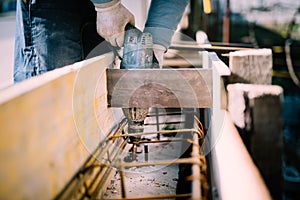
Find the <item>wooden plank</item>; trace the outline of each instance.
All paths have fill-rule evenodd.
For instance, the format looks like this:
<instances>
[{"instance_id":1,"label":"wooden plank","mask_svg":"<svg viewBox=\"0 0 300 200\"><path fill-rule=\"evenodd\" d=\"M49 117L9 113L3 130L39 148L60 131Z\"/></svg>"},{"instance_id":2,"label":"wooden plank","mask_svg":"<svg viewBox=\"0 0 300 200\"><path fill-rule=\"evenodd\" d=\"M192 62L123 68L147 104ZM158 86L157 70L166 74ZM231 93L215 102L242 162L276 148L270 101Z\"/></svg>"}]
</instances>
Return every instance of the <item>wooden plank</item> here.
<instances>
[{"instance_id":1,"label":"wooden plank","mask_svg":"<svg viewBox=\"0 0 300 200\"><path fill-rule=\"evenodd\" d=\"M219 134L222 136L218 140L213 149L211 153L212 159L212 167L215 183L218 189L218 194L221 199L245 199L249 200L256 199L261 199L268 200L272 199L268 190L257 167L255 165L243 143L241 139L237 130L231 120L229 115L227 111L224 111L224 119L219 123L222 123L222 127Z\"/></svg>"},{"instance_id":2,"label":"wooden plank","mask_svg":"<svg viewBox=\"0 0 300 200\"><path fill-rule=\"evenodd\" d=\"M82 165L89 155L122 116L122 109L107 108L106 74L105 70L111 63L113 57L109 54L61 68L17 84L0 92L0 199L52 199L67 183Z\"/></svg>"},{"instance_id":3,"label":"wooden plank","mask_svg":"<svg viewBox=\"0 0 300 200\"><path fill-rule=\"evenodd\" d=\"M228 67L219 59L216 53L210 52L203 52L203 66L206 68L211 68L213 77L213 104L212 108L207 109L207 118L205 124L209 131L204 140L201 150L202 153L206 155L209 154L214 147L221 136L220 134L223 126L224 117L227 103L227 98L223 78L230 75L230 71Z\"/></svg>"},{"instance_id":4,"label":"wooden plank","mask_svg":"<svg viewBox=\"0 0 300 200\"><path fill-rule=\"evenodd\" d=\"M108 85L108 98L109 106L114 107L153 107L176 108L207 108L212 106L212 69L188 68L190 69L132 69L128 70L122 69L107 69Z\"/></svg>"}]
</instances>

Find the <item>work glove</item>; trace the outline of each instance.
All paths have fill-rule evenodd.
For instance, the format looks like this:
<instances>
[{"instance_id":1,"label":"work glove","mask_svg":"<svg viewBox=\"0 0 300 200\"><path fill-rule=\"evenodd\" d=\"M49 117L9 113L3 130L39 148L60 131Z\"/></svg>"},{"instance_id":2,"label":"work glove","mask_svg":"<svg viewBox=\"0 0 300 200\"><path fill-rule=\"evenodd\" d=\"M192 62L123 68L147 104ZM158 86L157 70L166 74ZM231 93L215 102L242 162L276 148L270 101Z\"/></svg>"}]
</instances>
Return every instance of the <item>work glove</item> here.
<instances>
[{"instance_id":1,"label":"work glove","mask_svg":"<svg viewBox=\"0 0 300 200\"><path fill-rule=\"evenodd\" d=\"M121 4L120 0L112 0L111 2L105 3L93 4L95 5L95 9L97 12L97 31L100 36L101 36L112 45L116 47L122 47L124 43L125 26L129 23L130 24L134 25L134 17L132 13L128 10Z\"/></svg>"},{"instance_id":2,"label":"work glove","mask_svg":"<svg viewBox=\"0 0 300 200\"><path fill-rule=\"evenodd\" d=\"M164 46L157 44L153 44L153 52L156 59L157 60L160 67L161 69L163 65L163 59L165 51L166 53L166 48Z\"/></svg>"}]
</instances>

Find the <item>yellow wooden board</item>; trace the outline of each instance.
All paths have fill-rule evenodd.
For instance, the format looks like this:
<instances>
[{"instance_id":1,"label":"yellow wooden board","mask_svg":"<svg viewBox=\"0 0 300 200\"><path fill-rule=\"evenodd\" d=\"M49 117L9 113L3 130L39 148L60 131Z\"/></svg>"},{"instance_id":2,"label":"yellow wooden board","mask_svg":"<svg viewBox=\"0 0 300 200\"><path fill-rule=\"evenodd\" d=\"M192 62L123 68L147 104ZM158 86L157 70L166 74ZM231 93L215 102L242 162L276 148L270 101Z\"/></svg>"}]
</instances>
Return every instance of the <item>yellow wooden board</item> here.
<instances>
[{"instance_id":1,"label":"yellow wooden board","mask_svg":"<svg viewBox=\"0 0 300 200\"><path fill-rule=\"evenodd\" d=\"M100 142L122 116L121 110L107 107L106 75L105 70L111 63L112 55L105 55L58 69L14 85L0 92L0 199L51 199L64 187Z\"/></svg>"}]
</instances>

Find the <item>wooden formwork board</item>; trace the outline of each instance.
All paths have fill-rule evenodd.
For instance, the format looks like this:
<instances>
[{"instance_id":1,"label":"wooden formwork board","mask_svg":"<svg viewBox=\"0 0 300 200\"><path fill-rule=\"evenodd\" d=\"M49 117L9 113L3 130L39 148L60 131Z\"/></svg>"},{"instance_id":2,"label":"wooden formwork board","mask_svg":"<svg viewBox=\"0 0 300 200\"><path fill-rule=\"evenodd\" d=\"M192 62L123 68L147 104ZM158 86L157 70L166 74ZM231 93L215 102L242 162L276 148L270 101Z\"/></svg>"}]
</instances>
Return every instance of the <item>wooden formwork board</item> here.
<instances>
[{"instance_id":1,"label":"wooden formwork board","mask_svg":"<svg viewBox=\"0 0 300 200\"><path fill-rule=\"evenodd\" d=\"M167 108L205 108L212 107L212 100L213 96L212 85L212 69L193 68L183 69L174 69L170 68L168 69L130 69L128 70L108 69L108 97L109 105L113 107L151 107L155 106Z\"/></svg>"},{"instance_id":2,"label":"wooden formwork board","mask_svg":"<svg viewBox=\"0 0 300 200\"><path fill-rule=\"evenodd\" d=\"M51 199L63 188L93 151L99 143L112 128L122 115L120 109L108 108L107 104L106 75L105 71L113 59L111 54L95 58L58 69L22 82L0 91L0 199Z\"/></svg>"}]
</instances>

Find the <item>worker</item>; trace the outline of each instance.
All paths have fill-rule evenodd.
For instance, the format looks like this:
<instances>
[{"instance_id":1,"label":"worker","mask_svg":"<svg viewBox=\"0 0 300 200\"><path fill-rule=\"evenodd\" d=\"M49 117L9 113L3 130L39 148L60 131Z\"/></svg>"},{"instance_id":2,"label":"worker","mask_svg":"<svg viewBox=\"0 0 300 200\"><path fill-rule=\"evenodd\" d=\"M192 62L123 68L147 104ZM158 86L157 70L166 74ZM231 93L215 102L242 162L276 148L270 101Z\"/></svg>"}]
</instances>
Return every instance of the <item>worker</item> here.
<instances>
[{"instance_id":1,"label":"worker","mask_svg":"<svg viewBox=\"0 0 300 200\"><path fill-rule=\"evenodd\" d=\"M134 25L134 17L122 4L119 0L17 0L16 23L15 58L14 63L14 81L18 82L36 75L85 59L86 55L94 48L105 40L115 46L122 47L124 39L124 31L125 27L128 23ZM171 38L175 31L187 4L189 0L152 0L150 6L144 31L152 33L154 53L160 63L162 62L163 54L168 48L170 44Z\"/></svg>"}]
</instances>

